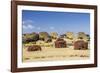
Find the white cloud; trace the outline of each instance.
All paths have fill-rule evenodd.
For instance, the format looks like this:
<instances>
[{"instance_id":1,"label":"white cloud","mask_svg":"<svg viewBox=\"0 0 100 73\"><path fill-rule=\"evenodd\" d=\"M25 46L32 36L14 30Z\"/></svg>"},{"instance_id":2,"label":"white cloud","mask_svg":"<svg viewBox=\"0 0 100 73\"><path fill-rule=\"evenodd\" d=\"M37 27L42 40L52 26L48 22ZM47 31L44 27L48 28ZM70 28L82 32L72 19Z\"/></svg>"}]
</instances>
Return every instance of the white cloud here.
<instances>
[{"instance_id":1,"label":"white cloud","mask_svg":"<svg viewBox=\"0 0 100 73\"><path fill-rule=\"evenodd\" d=\"M27 29L27 26L23 25L23 29Z\"/></svg>"},{"instance_id":2,"label":"white cloud","mask_svg":"<svg viewBox=\"0 0 100 73\"><path fill-rule=\"evenodd\" d=\"M25 23L25 21L22 21L23 26Z\"/></svg>"},{"instance_id":3,"label":"white cloud","mask_svg":"<svg viewBox=\"0 0 100 73\"><path fill-rule=\"evenodd\" d=\"M39 30L42 28L38 27L36 28Z\"/></svg>"},{"instance_id":4,"label":"white cloud","mask_svg":"<svg viewBox=\"0 0 100 73\"><path fill-rule=\"evenodd\" d=\"M53 26L49 28L52 30L55 29Z\"/></svg>"},{"instance_id":5,"label":"white cloud","mask_svg":"<svg viewBox=\"0 0 100 73\"><path fill-rule=\"evenodd\" d=\"M23 25L32 24L35 22L32 20L24 20L22 23Z\"/></svg>"},{"instance_id":6,"label":"white cloud","mask_svg":"<svg viewBox=\"0 0 100 73\"><path fill-rule=\"evenodd\" d=\"M27 25L23 25L23 29L34 29L36 27L30 24Z\"/></svg>"},{"instance_id":7,"label":"white cloud","mask_svg":"<svg viewBox=\"0 0 100 73\"><path fill-rule=\"evenodd\" d=\"M29 25L28 23L27 28L32 29L34 29L36 27L30 24Z\"/></svg>"},{"instance_id":8,"label":"white cloud","mask_svg":"<svg viewBox=\"0 0 100 73\"><path fill-rule=\"evenodd\" d=\"M21 23L23 24L23 29L34 29L35 27L34 25L33 27L34 21L30 20L25 20Z\"/></svg>"}]
</instances>

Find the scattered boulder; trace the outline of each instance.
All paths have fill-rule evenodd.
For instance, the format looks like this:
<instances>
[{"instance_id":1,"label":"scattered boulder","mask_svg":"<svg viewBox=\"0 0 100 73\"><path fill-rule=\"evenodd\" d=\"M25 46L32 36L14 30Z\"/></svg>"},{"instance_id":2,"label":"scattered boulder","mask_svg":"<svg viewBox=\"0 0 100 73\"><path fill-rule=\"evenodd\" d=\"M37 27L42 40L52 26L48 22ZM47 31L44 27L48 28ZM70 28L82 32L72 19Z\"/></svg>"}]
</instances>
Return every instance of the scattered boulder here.
<instances>
[{"instance_id":1,"label":"scattered boulder","mask_svg":"<svg viewBox=\"0 0 100 73\"><path fill-rule=\"evenodd\" d=\"M27 50L28 51L41 51L41 49L42 51L41 46L37 45L31 45L33 46L29 46Z\"/></svg>"},{"instance_id":2,"label":"scattered boulder","mask_svg":"<svg viewBox=\"0 0 100 73\"><path fill-rule=\"evenodd\" d=\"M35 42L39 40L39 35L37 33L34 32L32 33L23 34L22 36L22 39L23 43Z\"/></svg>"},{"instance_id":3,"label":"scattered boulder","mask_svg":"<svg viewBox=\"0 0 100 73\"><path fill-rule=\"evenodd\" d=\"M80 41L76 41L74 44L74 49L77 50L84 50L88 49L88 43L82 40L78 40Z\"/></svg>"},{"instance_id":4,"label":"scattered boulder","mask_svg":"<svg viewBox=\"0 0 100 73\"><path fill-rule=\"evenodd\" d=\"M52 39L57 39L58 37L58 36L57 32L51 32L50 35Z\"/></svg>"},{"instance_id":5,"label":"scattered boulder","mask_svg":"<svg viewBox=\"0 0 100 73\"><path fill-rule=\"evenodd\" d=\"M55 48L66 48L67 46L66 41L64 39L58 38L55 42Z\"/></svg>"},{"instance_id":6,"label":"scattered boulder","mask_svg":"<svg viewBox=\"0 0 100 73\"><path fill-rule=\"evenodd\" d=\"M44 41L45 38L49 36L50 35L46 32L39 32L39 39Z\"/></svg>"},{"instance_id":7,"label":"scattered boulder","mask_svg":"<svg viewBox=\"0 0 100 73\"><path fill-rule=\"evenodd\" d=\"M50 38L49 36L47 37L43 40L47 43L52 42L51 36Z\"/></svg>"}]
</instances>

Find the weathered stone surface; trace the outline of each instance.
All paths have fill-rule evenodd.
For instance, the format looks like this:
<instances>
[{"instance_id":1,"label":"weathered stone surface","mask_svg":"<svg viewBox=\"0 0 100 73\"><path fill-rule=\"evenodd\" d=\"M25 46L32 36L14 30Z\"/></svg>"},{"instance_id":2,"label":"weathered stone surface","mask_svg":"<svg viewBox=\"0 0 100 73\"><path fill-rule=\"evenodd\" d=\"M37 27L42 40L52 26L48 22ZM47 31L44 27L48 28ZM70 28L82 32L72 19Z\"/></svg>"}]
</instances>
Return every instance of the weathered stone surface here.
<instances>
[{"instance_id":1,"label":"weathered stone surface","mask_svg":"<svg viewBox=\"0 0 100 73\"><path fill-rule=\"evenodd\" d=\"M74 43L74 49L77 50L83 50L88 49L88 43L83 41L84 40L80 40L75 42Z\"/></svg>"},{"instance_id":2,"label":"weathered stone surface","mask_svg":"<svg viewBox=\"0 0 100 73\"><path fill-rule=\"evenodd\" d=\"M55 48L66 48L67 46L66 41L64 41L64 40L59 38L59 40L58 38L55 42Z\"/></svg>"},{"instance_id":3,"label":"weathered stone surface","mask_svg":"<svg viewBox=\"0 0 100 73\"><path fill-rule=\"evenodd\" d=\"M37 45L31 45L33 46L29 46L27 50L28 51L41 51L41 49L42 51L41 46Z\"/></svg>"}]
</instances>

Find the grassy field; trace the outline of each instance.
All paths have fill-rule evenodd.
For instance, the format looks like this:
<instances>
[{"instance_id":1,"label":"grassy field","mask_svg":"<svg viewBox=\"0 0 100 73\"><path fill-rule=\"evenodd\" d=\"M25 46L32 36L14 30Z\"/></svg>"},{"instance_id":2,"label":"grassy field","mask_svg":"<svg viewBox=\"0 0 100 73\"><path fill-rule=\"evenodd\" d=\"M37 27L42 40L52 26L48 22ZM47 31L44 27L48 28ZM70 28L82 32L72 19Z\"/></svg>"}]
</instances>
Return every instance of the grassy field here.
<instances>
[{"instance_id":1,"label":"grassy field","mask_svg":"<svg viewBox=\"0 0 100 73\"><path fill-rule=\"evenodd\" d=\"M23 62L27 62L40 61L44 61L59 60L78 60L82 59L80 60L85 59L89 59L89 55L90 51L88 50L75 50L74 51L73 46L66 48L61 48L47 47L42 47L42 51L37 51L29 52L27 51L27 47L24 47L23 50Z\"/></svg>"}]
</instances>

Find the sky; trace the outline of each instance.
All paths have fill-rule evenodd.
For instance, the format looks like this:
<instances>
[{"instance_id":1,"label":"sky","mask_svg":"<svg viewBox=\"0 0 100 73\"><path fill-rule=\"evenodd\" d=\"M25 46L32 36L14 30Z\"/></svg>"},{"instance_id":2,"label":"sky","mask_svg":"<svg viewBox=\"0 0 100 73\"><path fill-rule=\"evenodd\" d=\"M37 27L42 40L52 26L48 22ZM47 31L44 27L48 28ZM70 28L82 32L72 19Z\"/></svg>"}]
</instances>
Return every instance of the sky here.
<instances>
[{"instance_id":1,"label":"sky","mask_svg":"<svg viewBox=\"0 0 100 73\"><path fill-rule=\"evenodd\" d=\"M23 33L28 33L35 32L39 33L40 32L49 32L47 33L53 32L57 32L59 34L63 34L67 32L72 32L76 33L81 32L85 32L86 34L90 34L90 14L88 13L83 13L67 12L61 12L45 11L41 11L23 10L22 13L22 21Z\"/></svg>"}]
</instances>

